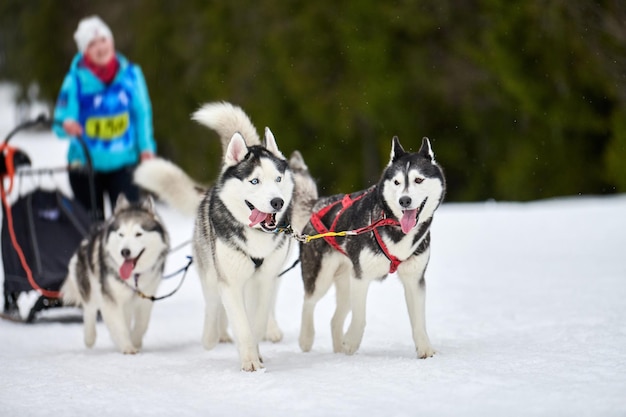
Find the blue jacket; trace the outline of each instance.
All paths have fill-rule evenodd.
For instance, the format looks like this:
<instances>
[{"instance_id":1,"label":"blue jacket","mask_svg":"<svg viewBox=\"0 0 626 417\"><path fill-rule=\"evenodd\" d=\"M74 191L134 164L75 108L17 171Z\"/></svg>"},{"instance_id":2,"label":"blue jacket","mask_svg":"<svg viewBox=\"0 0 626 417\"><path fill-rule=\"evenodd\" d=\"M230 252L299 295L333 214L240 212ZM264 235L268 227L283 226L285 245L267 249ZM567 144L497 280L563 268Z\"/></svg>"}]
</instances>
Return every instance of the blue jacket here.
<instances>
[{"instance_id":1,"label":"blue jacket","mask_svg":"<svg viewBox=\"0 0 626 417\"><path fill-rule=\"evenodd\" d=\"M132 64L122 54L117 54L119 69L113 81L108 86L95 76L82 62L82 54L78 53L74 58L62 85L54 112L54 132L61 138L68 137L61 125L64 120L73 119L81 124L84 132L83 136L89 149L95 171L108 172L137 163L141 152L157 152L153 133L151 104L144 76L139 66ZM85 165L85 156L77 138L72 137L68 153L68 163Z\"/></svg>"}]
</instances>

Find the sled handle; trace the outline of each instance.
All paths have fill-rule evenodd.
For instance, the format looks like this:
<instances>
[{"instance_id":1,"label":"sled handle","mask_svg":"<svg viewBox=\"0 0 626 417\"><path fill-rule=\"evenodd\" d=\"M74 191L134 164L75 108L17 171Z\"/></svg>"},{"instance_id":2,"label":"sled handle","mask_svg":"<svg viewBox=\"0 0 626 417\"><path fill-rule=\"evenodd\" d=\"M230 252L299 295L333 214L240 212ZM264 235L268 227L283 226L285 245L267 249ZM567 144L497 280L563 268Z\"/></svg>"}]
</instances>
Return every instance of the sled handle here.
<instances>
[{"instance_id":1,"label":"sled handle","mask_svg":"<svg viewBox=\"0 0 626 417\"><path fill-rule=\"evenodd\" d=\"M49 119L44 114L40 114L36 119L26 121L17 126L11 131L7 135L4 141L4 144L8 144L8 143L13 136L22 130L26 129L31 128L38 125L46 125L51 123Z\"/></svg>"},{"instance_id":2,"label":"sled handle","mask_svg":"<svg viewBox=\"0 0 626 417\"><path fill-rule=\"evenodd\" d=\"M77 138L85 156L86 164L86 169L90 186L90 199L92 208L91 212L92 220L97 220L95 186L93 164L91 156L84 138L81 134L75 138ZM52 120L44 114L41 114L34 119L26 121L15 127L6 137L4 141L5 146L18 132L40 125L51 128L54 125L61 125L61 121Z\"/></svg>"},{"instance_id":3,"label":"sled handle","mask_svg":"<svg viewBox=\"0 0 626 417\"><path fill-rule=\"evenodd\" d=\"M36 119L28 120L15 127L5 138L4 143L6 144L19 132L23 130L31 128L39 125L51 128L54 125L61 125L61 121L54 121L50 119L44 114L40 114ZM86 145L84 137L81 135L76 137L77 138L83 151L85 155L87 168L89 171L93 171L93 166L91 156Z\"/></svg>"}]
</instances>

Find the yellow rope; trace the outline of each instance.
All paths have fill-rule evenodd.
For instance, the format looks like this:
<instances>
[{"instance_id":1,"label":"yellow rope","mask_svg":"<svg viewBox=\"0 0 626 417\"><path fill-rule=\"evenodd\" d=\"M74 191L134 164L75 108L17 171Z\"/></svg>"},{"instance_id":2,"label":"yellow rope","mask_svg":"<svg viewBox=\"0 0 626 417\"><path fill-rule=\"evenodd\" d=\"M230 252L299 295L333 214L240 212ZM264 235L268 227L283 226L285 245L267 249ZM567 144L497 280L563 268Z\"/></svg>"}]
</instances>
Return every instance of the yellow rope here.
<instances>
[{"instance_id":1,"label":"yellow rope","mask_svg":"<svg viewBox=\"0 0 626 417\"><path fill-rule=\"evenodd\" d=\"M331 231L324 233L313 235L298 235L289 227L285 228L279 228L275 231L290 234L295 238L301 242L308 243L313 240L326 237L342 237L350 235L356 235L355 231L347 231L333 232Z\"/></svg>"},{"instance_id":2,"label":"yellow rope","mask_svg":"<svg viewBox=\"0 0 626 417\"><path fill-rule=\"evenodd\" d=\"M334 237L340 236L344 236L348 235L348 231L342 231L340 232L328 232L320 234L314 235L309 235L305 237L307 243L311 241L312 240L329 236Z\"/></svg>"}]
</instances>

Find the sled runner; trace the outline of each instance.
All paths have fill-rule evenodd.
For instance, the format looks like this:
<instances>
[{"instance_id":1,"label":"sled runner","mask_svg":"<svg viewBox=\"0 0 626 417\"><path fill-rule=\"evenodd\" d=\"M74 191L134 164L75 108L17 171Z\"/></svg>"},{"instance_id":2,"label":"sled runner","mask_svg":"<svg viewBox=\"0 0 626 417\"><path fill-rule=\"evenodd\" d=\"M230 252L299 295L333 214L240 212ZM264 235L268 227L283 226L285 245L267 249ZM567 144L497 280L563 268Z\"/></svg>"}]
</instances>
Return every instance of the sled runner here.
<instances>
[{"instance_id":1,"label":"sled runner","mask_svg":"<svg viewBox=\"0 0 626 417\"><path fill-rule=\"evenodd\" d=\"M43 176L66 172L69 167L31 169L31 161L26 153L9 145L11 138L20 131L33 128L51 128L51 122L42 116L34 120L28 121L18 126L9 133L0 147L0 193L2 201L2 223L1 240L4 275L3 285L4 305L0 317L12 320L30 322L35 321L39 312L50 308L62 306L59 290L67 274L69 260L90 228L92 221L86 211L79 203L63 193L58 186L46 190L39 185L22 194L22 183L26 177L39 179ZM20 295L30 293L34 290L40 295L26 316L20 314L18 303ZM87 150L83 143L83 148L87 157L87 168L91 189L93 190L93 173ZM30 182L41 184L39 180ZM16 201L10 203L10 198ZM96 198L93 191L92 198Z\"/></svg>"}]
</instances>

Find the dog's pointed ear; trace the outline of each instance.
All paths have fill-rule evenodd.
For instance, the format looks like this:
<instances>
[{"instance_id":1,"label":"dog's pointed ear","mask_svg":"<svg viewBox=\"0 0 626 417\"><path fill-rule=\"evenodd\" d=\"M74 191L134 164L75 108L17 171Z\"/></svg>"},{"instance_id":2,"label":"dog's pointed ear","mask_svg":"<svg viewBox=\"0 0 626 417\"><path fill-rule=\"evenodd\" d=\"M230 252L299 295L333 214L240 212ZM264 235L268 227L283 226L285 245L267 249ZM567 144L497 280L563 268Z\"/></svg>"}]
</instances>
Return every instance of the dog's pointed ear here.
<instances>
[{"instance_id":1,"label":"dog's pointed ear","mask_svg":"<svg viewBox=\"0 0 626 417\"><path fill-rule=\"evenodd\" d=\"M265 148L273 154L278 157L282 159L286 159L285 158L278 148L275 138L269 127L265 127Z\"/></svg>"},{"instance_id":2,"label":"dog's pointed ear","mask_svg":"<svg viewBox=\"0 0 626 417\"><path fill-rule=\"evenodd\" d=\"M301 153L297 150L294 150L291 155L289 161L288 161L290 169L295 172L298 171L306 171L309 169L308 168Z\"/></svg>"},{"instance_id":3,"label":"dog's pointed ear","mask_svg":"<svg viewBox=\"0 0 626 417\"><path fill-rule=\"evenodd\" d=\"M153 213L155 210L155 206L154 201L151 195L147 195L141 199L141 208L149 212Z\"/></svg>"},{"instance_id":4,"label":"dog's pointed ear","mask_svg":"<svg viewBox=\"0 0 626 417\"><path fill-rule=\"evenodd\" d=\"M116 201L114 212L115 214L129 207L131 205L130 204L124 193L120 193Z\"/></svg>"},{"instance_id":5,"label":"dog's pointed ear","mask_svg":"<svg viewBox=\"0 0 626 417\"><path fill-rule=\"evenodd\" d=\"M394 136L392 140L392 146L389 164L390 165L396 161L401 157L406 154L405 150L404 149L400 143L398 136Z\"/></svg>"},{"instance_id":6,"label":"dog's pointed ear","mask_svg":"<svg viewBox=\"0 0 626 417\"><path fill-rule=\"evenodd\" d=\"M434 153L431 146L430 141L427 137L423 137L422 143L420 148L418 152L420 155L429 160L434 161Z\"/></svg>"},{"instance_id":7,"label":"dog's pointed ear","mask_svg":"<svg viewBox=\"0 0 626 417\"><path fill-rule=\"evenodd\" d=\"M248 148L242 135L237 131L232 137L228 145L224 158L224 162L226 166L232 166L242 161L245 157L248 152Z\"/></svg>"}]
</instances>

